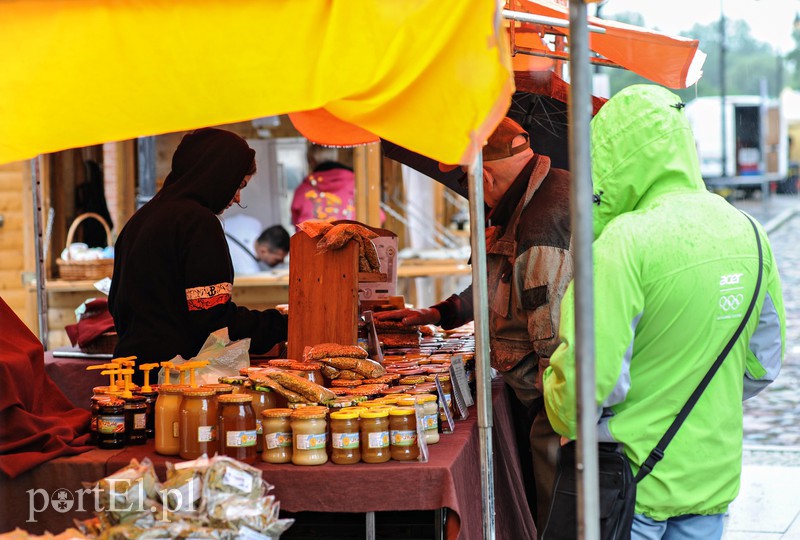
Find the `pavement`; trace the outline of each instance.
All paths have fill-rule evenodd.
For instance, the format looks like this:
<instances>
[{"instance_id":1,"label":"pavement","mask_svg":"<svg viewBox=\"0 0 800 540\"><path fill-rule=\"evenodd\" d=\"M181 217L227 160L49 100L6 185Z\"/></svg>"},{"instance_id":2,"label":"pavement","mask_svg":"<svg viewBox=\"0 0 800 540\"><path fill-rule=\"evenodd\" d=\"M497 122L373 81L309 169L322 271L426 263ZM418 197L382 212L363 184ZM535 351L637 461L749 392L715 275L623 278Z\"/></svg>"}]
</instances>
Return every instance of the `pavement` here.
<instances>
[{"instance_id":1,"label":"pavement","mask_svg":"<svg viewBox=\"0 0 800 540\"><path fill-rule=\"evenodd\" d=\"M787 339L786 356L781 374L775 382L757 396L744 404L744 427L743 466L740 494L728 509L723 540L800 540L800 195L773 195L764 199L733 200L733 204L751 214L763 224L768 234L779 266L787 315Z\"/></svg>"}]
</instances>

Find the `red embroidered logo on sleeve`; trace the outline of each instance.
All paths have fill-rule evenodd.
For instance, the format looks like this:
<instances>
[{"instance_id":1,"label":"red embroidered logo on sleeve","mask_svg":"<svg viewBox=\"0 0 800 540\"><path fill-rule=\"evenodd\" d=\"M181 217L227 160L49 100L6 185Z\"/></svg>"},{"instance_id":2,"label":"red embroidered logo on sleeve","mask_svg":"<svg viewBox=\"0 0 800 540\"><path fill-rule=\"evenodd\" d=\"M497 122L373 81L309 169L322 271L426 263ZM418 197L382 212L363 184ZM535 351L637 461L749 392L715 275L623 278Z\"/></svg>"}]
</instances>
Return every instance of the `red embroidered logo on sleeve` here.
<instances>
[{"instance_id":1,"label":"red embroidered logo on sleeve","mask_svg":"<svg viewBox=\"0 0 800 540\"><path fill-rule=\"evenodd\" d=\"M204 310L209 309L217 305L223 304L230 301L232 289L232 283L223 282L213 285L190 288L185 290L186 294L187 303L189 311Z\"/></svg>"}]
</instances>

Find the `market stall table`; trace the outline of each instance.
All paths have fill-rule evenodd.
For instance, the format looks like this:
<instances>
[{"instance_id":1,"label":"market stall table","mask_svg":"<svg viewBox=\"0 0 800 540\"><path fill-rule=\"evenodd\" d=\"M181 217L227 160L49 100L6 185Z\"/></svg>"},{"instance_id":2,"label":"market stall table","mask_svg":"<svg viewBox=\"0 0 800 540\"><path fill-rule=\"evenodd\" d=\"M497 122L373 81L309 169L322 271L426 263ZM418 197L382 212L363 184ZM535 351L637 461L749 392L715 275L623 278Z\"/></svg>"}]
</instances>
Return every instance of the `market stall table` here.
<instances>
[{"instance_id":1,"label":"market stall table","mask_svg":"<svg viewBox=\"0 0 800 540\"><path fill-rule=\"evenodd\" d=\"M365 513L370 512L448 509L447 538L481 538L480 462L476 414L473 406L467 419L456 423L455 433L441 436L441 443L431 446L429 463L395 462L343 466L330 463L314 467L268 464L258 461L256 466L264 472L264 478L275 487L273 492L284 510L291 512ZM129 447L118 451L95 450L80 456L53 460L10 482L3 482L3 500L12 502L6 519L0 524L4 530L18 526L33 531L59 531L70 525L72 517L83 519L90 517L90 512L57 512L51 507L37 515L37 523L26 523L29 513L29 491L38 489L37 508L43 506L44 495L53 496L60 487L74 493L81 481L94 481L129 464L131 459L151 458L161 479L165 477L166 463L178 459L155 454L152 441L146 445ZM535 530L525 497L506 391L500 380L493 383L496 518L498 538L535 538ZM93 504L88 495L84 505L90 510Z\"/></svg>"}]
</instances>

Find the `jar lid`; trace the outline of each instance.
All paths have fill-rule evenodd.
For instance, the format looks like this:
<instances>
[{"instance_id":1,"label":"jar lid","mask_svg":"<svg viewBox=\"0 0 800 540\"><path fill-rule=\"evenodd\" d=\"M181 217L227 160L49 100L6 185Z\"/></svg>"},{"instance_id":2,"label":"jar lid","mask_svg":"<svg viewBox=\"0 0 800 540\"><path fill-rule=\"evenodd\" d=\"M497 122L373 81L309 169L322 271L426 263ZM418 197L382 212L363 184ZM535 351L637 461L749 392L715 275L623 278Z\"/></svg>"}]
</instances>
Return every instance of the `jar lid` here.
<instances>
[{"instance_id":1,"label":"jar lid","mask_svg":"<svg viewBox=\"0 0 800 540\"><path fill-rule=\"evenodd\" d=\"M158 386L156 385L151 385L151 391L147 392L142 390L135 391L134 393L141 396L146 397L152 397L157 396L158 392Z\"/></svg>"},{"instance_id":2,"label":"jar lid","mask_svg":"<svg viewBox=\"0 0 800 540\"><path fill-rule=\"evenodd\" d=\"M213 390L216 394L226 393L230 393L234 390L234 386L230 384L220 383L212 383L210 384L206 384L201 386L201 388L207 388Z\"/></svg>"},{"instance_id":3,"label":"jar lid","mask_svg":"<svg viewBox=\"0 0 800 540\"><path fill-rule=\"evenodd\" d=\"M326 417L327 413L327 407L312 406L292 410L291 419L293 420L316 419L322 419Z\"/></svg>"},{"instance_id":4,"label":"jar lid","mask_svg":"<svg viewBox=\"0 0 800 540\"><path fill-rule=\"evenodd\" d=\"M100 407L121 408L125 405L122 399L112 397L107 400L100 403Z\"/></svg>"},{"instance_id":5,"label":"jar lid","mask_svg":"<svg viewBox=\"0 0 800 540\"><path fill-rule=\"evenodd\" d=\"M401 407L413 407L415 406L417 402L416 398L412 397L405 397L407 398L402 398L397 400L397 405Z\"/></svg>"},{"instance_id":6,"label":"jar lid","mask_svg":"<svg viewBox=\"0 0 800 540\"><path fill-rule=\"evenodd\" d=\"M247 377L241 376L228 376L224 377L218 377L218 383L225 384L238 385L242 385L248 380Z\"/></svg>"},{"instance_id":7,"label":"jar lid","mask_svg":"<svg viewBox=\"0 0 800 540\"><path fill-rule=\"evenodd\" d=\"M394 416L402 416L411 415L415 414L415 409L411 408L403 407L396 407L389 411L389 415Z\"/></svg>"},{"instance_id":8,"label":"jar lid","mask_svg":"<svg viewBox=\"0 0 800 540\"><path fill-rule=\"evenodd\" d=\"M123 398L126 403L144 403L146 400L145 396L133 395L131 397Z\"/></svg>"},{"instance_id":9,"label":"jar lid","mask_svg":"<svg viewBox=\"0 0 800 540\"><path fill-rule=\"evenodd\" d=\"M351 420L359 418L360 412L356 411L339 411L337 412L333 412L329 415L331 419L340 420Z\"/></svg>"},{"instance_id":10,"label":"jar lid","mask_svg":"<svg viewBox=\"0 0 800 540\"><path fill-rule=\"evenodd\" d=\"M221 394L223 395L218 395L217 399L219 403L252 403L253 396L249 394Z\"/></svg>"},{"instance_id":11,"label":"jar lid","mask_svg":"<svg viewBox=\"0 0 800 540\"><path fill-rule=\"evenodd\" d=\"M433 402L437 401L437 397L431 394L425 393L427 394L422 394L415 396L416 402L419 403L424 403Z\"/></svg>"},{"instance_id":12,"label":"jar lid","mask_svg":"<svg viewBox=\"0 0 800 540\"><path fill-rule=\"evenodd\" d=\"M109 391L110 387L108 386L97 386L93 387L93 393L96 394L101 395L108 394L110 390Z\"/></svg>"},{"instance_id":13,"label":"jar lid","mask_svg":"<svg viewBox=\"0 0 800 540\"><path fill-rule=\"evenodd\" d=\"M388 417L389 413L388 409L381 407L370 407L372 408L363 410L360 414L361 418L375 418Z\"/></svg>"},{"instance_id":14,"label":"jar lid","mask_svg":"<svg viewBox=\"0 0 800 540\"><path fill-rule=\"evenodd\" d=\"M446 382L450 381L450 377L449 374L437 374L435 375L429 375L425 377L426 381L429 382L435 382L437 375L438 377L440 382Z\"/></svg>"},{"instance_id":15,"label":"jar lid","mask_svg":"<svg viewBox=\"0 0 800 540\"><path fill-rule=\"evenodd\" d=\"M388 404L392 405L397 403L400 398L399 397L395 395L396 396L385 396L380 398L376 400L384 404Z\"/></svg>"},{"instance_id":16,"label":"jar lid","mask_svg":"<svg viewBox=\"0 0 800 540\"><path fill-rule=\"evenodd\" d=\"M291 416L294 411L288 408L272 408L262 410L261 415L265 418L287 418Z\"/></svg>"},{"instance_id":17,"label":"jar lid","mask_svg":"<svg viewBox=\"0 0 800 540\"><path fill-rule=\"evenodd\" d=\"M394 406L396 405L382 403L378 405L371 408L370 410L381 410L390 411L398 407Z\"/></svg>"},{"instance_id":18,"label":"jar lid","mask_svg":"<svg viewBox=\"0 0 800 540\"><path fill-rule=\"evenodd\" d=\"M184 396L197 397L210 397L215 395L214 389L199 387L194 388L190 388L184 389L183 394Z\"/></svg>"},{"instance_id":19,"label":"jar lid","mask_svg":"<svg viewBox=\"0 0 800 540\"><path fill-rule=\"evenodd\" d=\"M166 394L182 394L184 389L190 388L188 385L161 385L159 388L159 393Z\"/></svg>"},{"instance_id":20,"label":"jar lid","mask_svg":"<svg viewBox=\"0 0 800 540\"><path fill-rule=\"evenodd\" d=\"M98 404L105 402L109 400L114 399L114 397L110 395L93 395L90 399L91 402L94 402Z\"/></svg>"},{"instance_id":21,"label":"jar lid","mask_svg":"<svg viewBox=\"0 0 800 540\"><path fill-rule=\"evenodd\" d=\"M400 385L412 385L422 383L427 381L424 375L418 374L420 375L407 376L400 379Z\"/></svg>"}]
</instances>

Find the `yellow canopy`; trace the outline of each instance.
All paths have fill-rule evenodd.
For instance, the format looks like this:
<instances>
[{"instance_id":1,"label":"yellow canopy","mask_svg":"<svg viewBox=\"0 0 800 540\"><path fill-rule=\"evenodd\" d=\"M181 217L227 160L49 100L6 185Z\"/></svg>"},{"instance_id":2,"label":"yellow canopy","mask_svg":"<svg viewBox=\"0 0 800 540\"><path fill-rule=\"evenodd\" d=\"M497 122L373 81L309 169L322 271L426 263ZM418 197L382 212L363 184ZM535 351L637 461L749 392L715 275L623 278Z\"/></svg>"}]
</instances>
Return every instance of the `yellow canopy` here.
<instances>
[{"instance_id":1,"label":"yellow canopy","mask_svg":"<svg viewBox=\"0 0 800 540\"><path fill-rule=\"evenodd\" d=\"M362 143L366 132L446 163L468 163L507 110L514 87L509 55L501 28L498 2L491 0L452 1L428 0L36 0L0 2L0 164L58 150L305 110L309 119L332 116L354 126L344 143Z\"/></svg>"}]
</instances>

